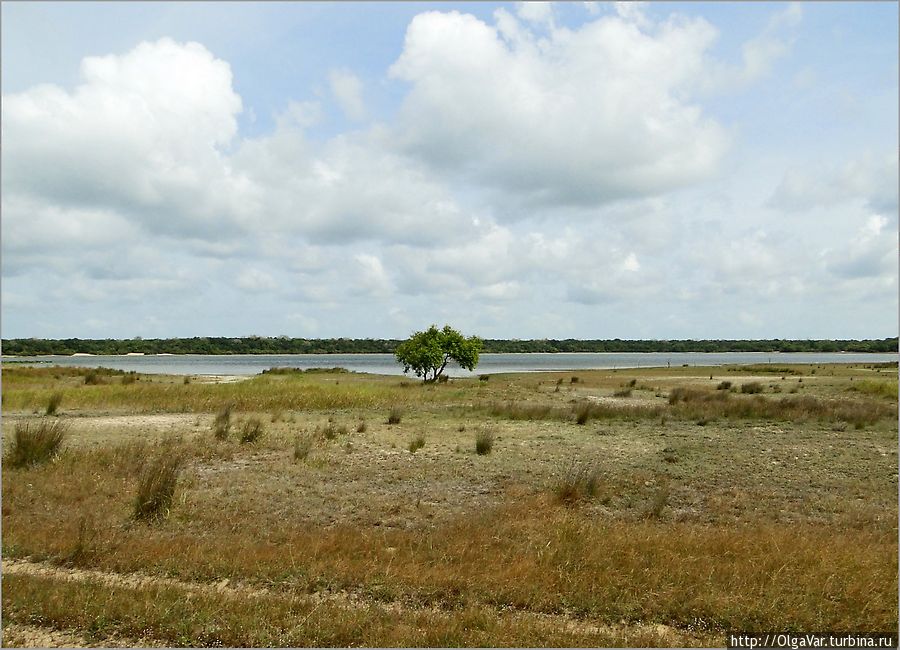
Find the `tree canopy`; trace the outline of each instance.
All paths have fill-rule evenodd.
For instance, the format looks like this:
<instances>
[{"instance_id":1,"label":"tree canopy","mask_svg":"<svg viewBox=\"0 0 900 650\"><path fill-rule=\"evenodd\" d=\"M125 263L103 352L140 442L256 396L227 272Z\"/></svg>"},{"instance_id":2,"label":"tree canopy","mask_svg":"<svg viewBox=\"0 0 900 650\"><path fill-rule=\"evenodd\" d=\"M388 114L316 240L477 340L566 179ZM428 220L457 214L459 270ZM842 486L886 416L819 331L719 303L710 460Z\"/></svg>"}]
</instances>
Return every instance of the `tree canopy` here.
<instances>
[{"instance_id":1,"label":"tree canopy","mask_svg":"<svg viewBox=\"0 0 900 650\"><path fill-rule=\"evenodd\" d=\"M395 353L396 358L404 367L404 372L413 371L417 377L422 377L424 381L435 381L443 372L450 360L455 361L460 367L472 371L478 362L483 343L481 339L474 336L466 338L446 324L440 331L433 325L424 332L416 332L408 339L397 346Z\"/></svg>"}]
</instances>

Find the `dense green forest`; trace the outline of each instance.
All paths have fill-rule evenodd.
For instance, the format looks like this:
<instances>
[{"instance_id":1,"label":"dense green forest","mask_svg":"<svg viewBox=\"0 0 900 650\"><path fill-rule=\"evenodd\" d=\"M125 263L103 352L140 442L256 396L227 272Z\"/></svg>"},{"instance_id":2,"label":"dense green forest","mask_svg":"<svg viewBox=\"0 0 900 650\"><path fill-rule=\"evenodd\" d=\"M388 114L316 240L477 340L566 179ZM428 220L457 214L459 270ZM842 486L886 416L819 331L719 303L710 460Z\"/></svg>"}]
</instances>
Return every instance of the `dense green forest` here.
<instances>
[{"instance_id":1,"label":"dense green forest","mask_svg":"<svg viewBox=\"0 0 900 650\"><path fill-rule=\"evenodd\" d=\"M196 337L165 339L58 339L2 339L2 354L16 356L86 353L101 355L111 355L131 353L158 354L280 354L393 353L400 341L392 339L311 339L280 337ZM898 337L875 340L620 340L588 340L566 339L517 340L485 339L483 352L491 353L510 352L749 352L876 352L889 353L898 351Z\"/></svg>"}]
</instances>

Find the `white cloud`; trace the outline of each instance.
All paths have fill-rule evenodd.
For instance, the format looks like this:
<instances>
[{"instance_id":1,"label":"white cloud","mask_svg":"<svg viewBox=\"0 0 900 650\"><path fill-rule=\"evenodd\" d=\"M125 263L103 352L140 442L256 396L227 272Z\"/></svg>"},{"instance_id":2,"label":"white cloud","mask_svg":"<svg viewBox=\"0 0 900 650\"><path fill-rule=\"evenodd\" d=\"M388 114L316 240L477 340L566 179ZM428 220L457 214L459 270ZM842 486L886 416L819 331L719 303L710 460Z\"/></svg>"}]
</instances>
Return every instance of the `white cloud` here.
<instances>
[{"instance_id":1,"label":"white cloud","mask_svg":"<svg viewBox=\"0 0 900 650\"><path fill-rule=\"evenodd\" d=\"M3 197L25 195L72 206L83 206L125 213L151 232L186 234L226 230L245 183L231 174L222 152L235 136L241 100L231 87L231 68L197 43L178 44L166 38L153 43L143 43L122 56L87 57L80 66L83 83L71 92L48 84L3 98Z\"/></svg>"},{"instance_id":2,"label":"white cloud","mask_svg":"<svg viewBox=\"0 0 900 650\"><path fill-rule=\"evenodd\" d=\"M898 209L898 157L897 152L877 156L872 154L864 155L838 166L825 166L817 163L804 168L797 167L788 170L768 202L768 206L784 210L801 211L851 201L865 202L869 210L881 214L896 214Z\"/></svg>"},{"instance_id":3,"label":"white cloud","mask_svg":"<svg viewBox=\"0 0 900 650\"><path fill-rule=\"evenodd\" d=\"M366 116L366 110L362 95L362 83L358 77L350 71L345 69L334 69L329 72L329 80L331 91L346 116L353 120L363 120Z\"/></svg>"},{"instance_id":4,"label":"white cloud","mask_svg":"<svg viewBox=\"0 0 900 650\"><path fill-rule=\"evenodd\" d=\"M246 268L238 274L235 282L238 287L248 292L255 292L268 291L277 288L278 285L276 281L270 274L256 268Z\"/></svg>"},{"instance_id":5,"label":"white cloud","mask_svg":"<svg viewBox=\"0 0 900 650\"><path fill-rule=\"evenodd\" d=\"M553 26L554 22L554 15L553 2L547 1L532 0L525 2L520 2L516 3L516 14L524 20L537 25L542 25Z\"/></svg>"},{"instance_id":6,"label":"white cloud","mask_svg":"<svg viewBox=\"0 0 900 650\"><path fill-rule=\"evenodd\" d=\"M605 16L576 30L554 29L540 41L504 10L497 11L497 26L491 26L468 14L430 12L416 16L408 28L403 54L391 68L391 75L412 84L401 113L400 134L404 148L437 169L458 171L468 182L483 184L540 204L595 204L626 197L652 195L712 177L728 142L725 130L684 98L703 73L703 54L715 38L715 29L702 19L668 21L651 34L619 16Z\"/></svg>"}]
</instances>

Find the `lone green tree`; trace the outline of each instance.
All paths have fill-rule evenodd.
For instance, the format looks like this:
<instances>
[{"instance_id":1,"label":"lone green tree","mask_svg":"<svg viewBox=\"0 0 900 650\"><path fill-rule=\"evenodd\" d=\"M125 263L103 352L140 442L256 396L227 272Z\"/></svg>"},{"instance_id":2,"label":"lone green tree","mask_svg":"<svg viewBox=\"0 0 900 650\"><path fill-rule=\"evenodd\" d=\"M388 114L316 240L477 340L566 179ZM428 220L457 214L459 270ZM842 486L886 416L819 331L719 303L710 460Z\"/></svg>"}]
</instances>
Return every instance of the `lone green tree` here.
<instances>
[{"instance_id":1,"label":"lone green tree","mask_svg":"<svg viewBox=\"0 0 900 650\"><path fill-rule=\"evenodd\" d=\"M422 377L425 382L434 382L440 377L450 360L455 361L460 367L472 371L478 362L483 343L481 339L475 336L466 338L446 324L440 331L434 324L427 331L414 333L410 338L398 345L395 355L399 363L403 364L405 373L412 370L417 377Z\"/></svg>"}]
</instances>

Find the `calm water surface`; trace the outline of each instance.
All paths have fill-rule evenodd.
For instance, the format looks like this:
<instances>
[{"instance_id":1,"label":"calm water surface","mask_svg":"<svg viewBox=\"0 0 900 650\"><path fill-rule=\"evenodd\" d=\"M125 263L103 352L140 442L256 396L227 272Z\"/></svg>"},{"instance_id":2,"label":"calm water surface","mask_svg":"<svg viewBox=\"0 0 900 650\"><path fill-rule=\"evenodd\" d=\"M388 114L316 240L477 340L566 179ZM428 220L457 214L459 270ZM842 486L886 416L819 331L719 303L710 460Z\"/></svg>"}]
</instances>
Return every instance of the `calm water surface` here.
<instances>
[{"instance_id":1,"label":"calm water surface","mask_svg":"<svg viewBox=\"0 0 900 650\"><path fill-rule=\"evenodd\" d=\"M780 364L793 363L878 363L898 360L898 354L864 353L758 353L511 353L483 354L474 373L450 365L446 372L457 377L485 374L515 372L681 366L707 366L766 363ZM271 367L318 368L342 367L352 371L389 375L401 375L403 370L391 354L297 354L293 355L214 355L70 356L2 357L3 361L23 361L40 365L102 367L145 373L189 375L255 375Z\"/></svg>"}]
</instances>

